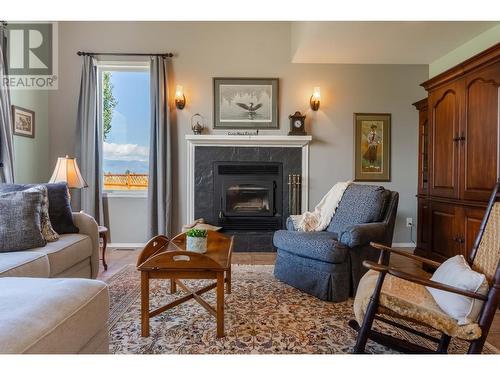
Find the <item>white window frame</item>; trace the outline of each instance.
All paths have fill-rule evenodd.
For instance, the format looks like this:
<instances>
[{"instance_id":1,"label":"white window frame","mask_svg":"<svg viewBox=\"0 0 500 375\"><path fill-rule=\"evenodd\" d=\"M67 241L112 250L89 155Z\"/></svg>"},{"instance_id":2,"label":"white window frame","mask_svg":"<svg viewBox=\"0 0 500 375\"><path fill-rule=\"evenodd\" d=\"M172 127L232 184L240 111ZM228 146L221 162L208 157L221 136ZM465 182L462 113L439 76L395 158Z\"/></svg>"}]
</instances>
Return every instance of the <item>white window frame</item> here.
<instances>
[{"instance_id":1,"label":"white window frame","mask_svg":"<svg viewBox=\"0 0 500 375\"><path fill-rule=\"evenodd\" d=\"M101 83L102 85L103 72L108 71L140 72L148 72L150 69L150 65L149 61L97 61L97 74L98 80L97 84L98 88L98 126L102 129L102 113L103 105L102 90ZM140 198L142 199L147 198L147 190L123 191L125 190L104 190L104 177L102 190L103 192L103 197L108 198ZM104 171L101 169L100 173L104 176ZM102 145L101 143L101 154L103 157Z\"/></svg>"}]
</instances>

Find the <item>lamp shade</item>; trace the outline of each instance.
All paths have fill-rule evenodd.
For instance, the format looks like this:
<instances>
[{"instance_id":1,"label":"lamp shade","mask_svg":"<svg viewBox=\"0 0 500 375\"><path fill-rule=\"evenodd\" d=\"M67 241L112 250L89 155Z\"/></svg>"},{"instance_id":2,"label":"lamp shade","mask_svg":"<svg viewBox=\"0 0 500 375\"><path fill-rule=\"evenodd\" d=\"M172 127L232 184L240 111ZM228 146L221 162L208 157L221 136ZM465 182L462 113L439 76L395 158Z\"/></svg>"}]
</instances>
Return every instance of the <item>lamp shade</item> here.
<instances>
[{"instance_id":1,"label":"lamp shade","mask_svg":"<svg viewBox=\"0 0 500 375\"><path fill-rule=\"evenodd\" d=\"M56 166L52 175L49 181L50 183L61 182L66 182L69 188L83 188L88 186L86 182L82 176L75 158L70 158L68 156L64 157L59 157L57 160Z\"/></svg>"}]
</instances>

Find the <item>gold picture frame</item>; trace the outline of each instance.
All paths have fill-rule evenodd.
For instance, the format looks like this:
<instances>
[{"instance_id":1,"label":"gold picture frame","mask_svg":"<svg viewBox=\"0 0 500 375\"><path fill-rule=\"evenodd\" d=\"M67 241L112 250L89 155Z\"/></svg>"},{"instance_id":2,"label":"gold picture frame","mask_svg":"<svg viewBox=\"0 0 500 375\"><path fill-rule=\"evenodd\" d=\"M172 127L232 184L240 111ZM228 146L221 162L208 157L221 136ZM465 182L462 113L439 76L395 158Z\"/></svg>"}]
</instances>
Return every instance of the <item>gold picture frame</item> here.
<instances>
[{"instance_id":1,"label":"gold picture frame","mask_svg":"<svg viewBox=\"0 0 500 375\"><path fill-rule=\"evenodd\" d=\"M354 113L354 166L354 177L355 181L383 181L387 182L391 180L391 113Z\"/></svg>"}]
</instances>

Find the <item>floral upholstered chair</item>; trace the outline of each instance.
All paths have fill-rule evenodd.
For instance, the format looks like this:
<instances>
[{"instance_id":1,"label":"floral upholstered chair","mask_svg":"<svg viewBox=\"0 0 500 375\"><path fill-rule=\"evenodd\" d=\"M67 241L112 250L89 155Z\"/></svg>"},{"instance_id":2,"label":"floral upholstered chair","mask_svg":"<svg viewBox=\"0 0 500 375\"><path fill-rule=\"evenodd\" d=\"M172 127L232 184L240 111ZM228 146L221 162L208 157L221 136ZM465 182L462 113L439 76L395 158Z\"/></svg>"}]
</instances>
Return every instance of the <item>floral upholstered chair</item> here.
<instances>
[{"instance_id":1,"label":"floral upholstered chair","mask_svg":"<svg viewBox=\"0 0 500 375\"><path fill-rule=\"evenodd\" d=\"M469 272L476 271L487 283L484 291L480 292L479 288L473 291L430 280L429 276L423 277L407 273L385 265L390 254L395 253L419 261L432 267L440 267L439 263L378 244L371 244L382 252L378 263L365 260L364 265L371 270L361 279L355 299L354 306L356 320L350 320L349 325L359 332L354 350L355 353L364 353L367 338L404 352L417 353L447 353L451 338L458 338L470 342L468 353L481 353L496 311L500 295L500 179L494 189L473 248L467 261ZM439 305L427 287L430 287L433 292L445 291L446 299L452 294L466 297L470 301L484 301L476 320L460 322L441 309L444 304ZM398 327L435 343L436 347L432 349L393 337L372 328L375 319ZM439 333L439 338L422 332L424 326ZM392 320L392 317L411 322L411 327ZM466 280L462 280L459 284L464 286Z\"/></svg>"}]
</instances>

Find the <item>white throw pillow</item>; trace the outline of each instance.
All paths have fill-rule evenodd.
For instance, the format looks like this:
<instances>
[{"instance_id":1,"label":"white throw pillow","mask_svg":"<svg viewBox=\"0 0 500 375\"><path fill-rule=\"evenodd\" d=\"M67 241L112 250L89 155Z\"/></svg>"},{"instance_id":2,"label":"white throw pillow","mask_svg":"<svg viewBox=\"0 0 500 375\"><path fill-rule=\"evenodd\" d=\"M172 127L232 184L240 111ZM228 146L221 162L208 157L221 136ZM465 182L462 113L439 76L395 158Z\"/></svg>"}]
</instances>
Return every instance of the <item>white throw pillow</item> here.
<instances>
[{"instance_id":1,"label":"white throw pillow","mask_svg":"<svg viewBox=\"0 0 500 375\"><path fill-rule=\"evenodd\" d=\"M472 270L462 255L457 255L443 262L433 274L431 280L467 291L474 292L485 295L489 287L486 279L484 275ZM463 325L476 322L483 304L482 300L475 299L461 295L429 287L427 288L440 308L450 316L458 321L458 325Z\"/></svg>"}]
</instances>

